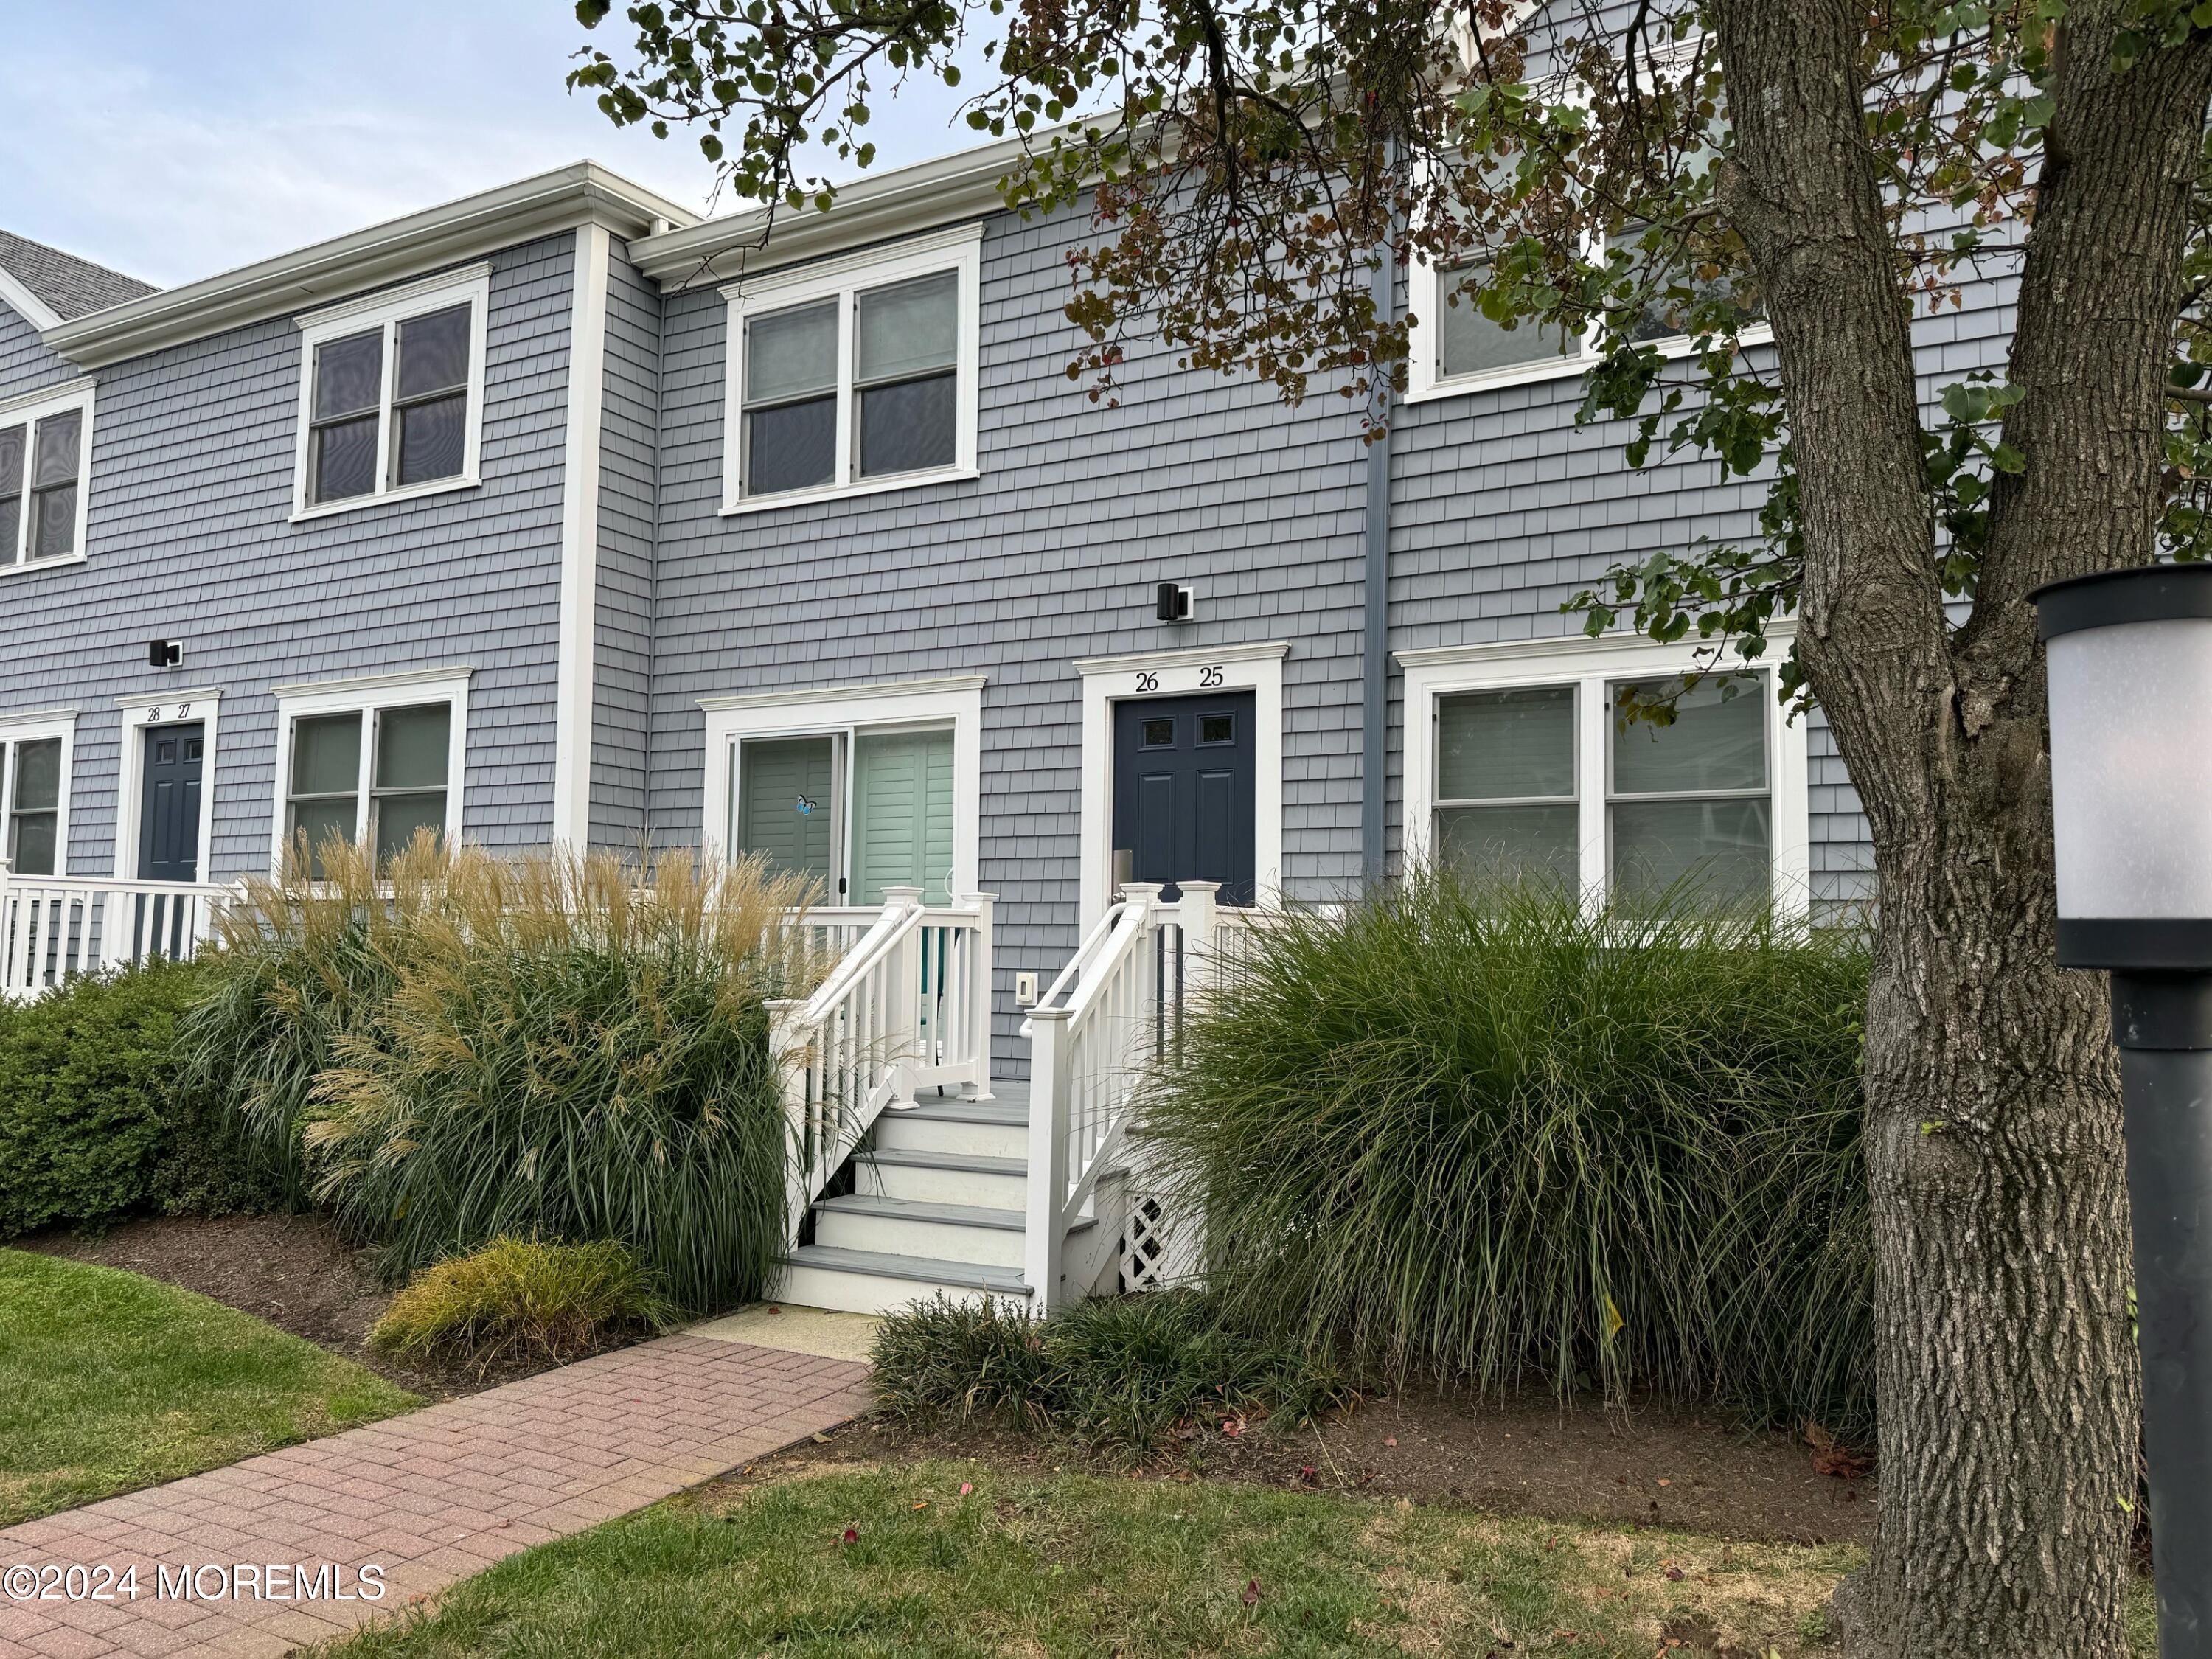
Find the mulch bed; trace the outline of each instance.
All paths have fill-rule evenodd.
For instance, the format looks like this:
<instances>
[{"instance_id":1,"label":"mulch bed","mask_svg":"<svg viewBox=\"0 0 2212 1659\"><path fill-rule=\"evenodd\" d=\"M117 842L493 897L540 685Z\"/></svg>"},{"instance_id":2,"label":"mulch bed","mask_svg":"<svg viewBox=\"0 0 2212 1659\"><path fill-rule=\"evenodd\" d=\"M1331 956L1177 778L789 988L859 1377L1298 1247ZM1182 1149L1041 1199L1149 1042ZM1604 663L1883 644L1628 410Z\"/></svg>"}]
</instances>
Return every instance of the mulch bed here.
<instances>
[{"instance_id":1,"label":"mulch bed","mask_svg":"<svg viewBox=\"0 0 2212 1659\"><path fill-rule=\"evenodd\" d=\"M913 1433L887 1421L865 1420L750 1468L737 1485L787 1478L813 1467L898 1462L923 1457L971 1458L1001 1468L1074 1467L1158 1480L1227 1479L1451 1503L1490 1510L1616 1525L1635 1523L1733 1540L1871 1544L1875 1527L1875 1483L1870 1474L1820 1473L1815 1449L1784 1433L1737 1431L1722 1420L1647 1402L1620 1414L1593 1407L1563 1409L1547 1397L1478 1408L1462 1399L1405 1395L1373 1401L1317 1427L1251 1424L1232 1436L1213 1430L1179 1441L1169 1454L1134 1469L1124 1459L990 1428Z\"/></svg>"},{"instance_id":2,"label":"mulch bed","mask_svg":"<svg viewBox=\"0 0 2212 1659\"><path fill-rule=\"evenodd\" d=\"M326 1222L313 1215L242 1215L217 1218L183 1216L131 1220L97 1237L55 1231L13 1241L9 1247L135 1272L205 1295L349 1358L427 1399L441 1400L471 1394L550 1368L544 1359L523 1358L498 1363L480 1372L475 1367L423 1368L397 1363L368 1346L367 1335L392 1295Z\"/></svg>"}]
</instances>

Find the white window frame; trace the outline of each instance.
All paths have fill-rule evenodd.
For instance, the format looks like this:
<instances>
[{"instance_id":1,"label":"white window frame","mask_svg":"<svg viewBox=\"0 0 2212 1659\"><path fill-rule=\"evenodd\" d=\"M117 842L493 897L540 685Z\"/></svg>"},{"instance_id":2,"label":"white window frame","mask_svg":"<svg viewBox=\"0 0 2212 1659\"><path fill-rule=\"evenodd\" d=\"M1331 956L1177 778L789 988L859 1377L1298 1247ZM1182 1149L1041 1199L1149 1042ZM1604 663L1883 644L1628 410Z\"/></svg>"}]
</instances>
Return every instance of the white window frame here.
<instances>
[{"instance_id":1,"label":"white window frame","mask_svg":"<svg viewBox=\"0 0 2212 1659\"><path fill-rule=\"evenodd\" d=\"M1605 688L1622 680L1662 678L1690 671L1702 661L1696 643L1657 644L1635 635L1616 634L1409 650L1394 653L1404 676L1402 848L1408 866L1425 864L1433 856L1439 699L1451 694L1571 684L1575 687L1575 768L1580 829L1579 870L1582 891L1592 902L1601 902L1610 884L1608 791L1611 735ZM1767 700L1767 768L1773 901L1781 915L1802 919L1809 908L1809 805L1806 720L1774 706L1773 675L1795 635L1794 622L1769 628L1770 655L1757 665L1723 664L1724 670L1747 665L1765 680L1759 694Z\"/></svg>"},{"instance_id":2,"label":"white window frame","mask_svg":"<svg viewBox=\"0 0 2212 1659\"><path fill-rule=\"evenodd\" d=\"M48 386L0 401L0 428L22 424L27 427L21 495L14 545L0 548L0 579L82 564L87 559L90 464L94 438L95 382L87 377L57 386ZM46 419L74 410L81 414L76 489L76 510L72 552L41 560L29 557L37 427Z\"/></svg>"},{"instance_id":3,"label":"white window frame","mask_svg":"<svg viewBox=\"0 0 2212 1659\"><path fill-rule=\"evenodd\" d=\"M58 738L62 744L57 806L55 870L51 876L27 875L27 881L59 880L68 874L70 860L70 819L74 777L74 730L79 712L73 709L47 709L0 716L0 864L7 860L8 826L12 821L18 772L16 749L20 744Z\"/></svg>"},{"instance_id":4,"label":"white window frame","mask_svg":"<svg viewBox=\"0 0 2212 1659\"><path fill-rule=\"evenodd\" d=\"M468 694L473 668L460 665L332 681L280 685L273 689L278 708L271 823L271 868L281 872L287 841L294 731L298 720L313 716L358 713L363 715L354 838L356 845L364 844L368 825L375 750L374 715L384 710L416 708L442 702L450 707L445 838L449 844L459 841L463 831Z\"/></svg>"},{"instance_id":5,"label":"white window frame","mask_svg":"<svg viewBox=\"0 0 2212 1659\"><path fill-rule=\"evenodd\" d=\"M490 269L487 263L295 317L301 334L300 381L295 431L295 491L291 520L295 523L459 489L479 487ZM395 464L392 407L396 380L398 328L400 323L464 303L471 307L469 374L462 471L459 475L401 486L391 483ZM366 332L380 328L384 340L378 416L377 488L369 493L322 503L310 502L309 487L316 348L322 343Z\"/></svg>"},{"instance_id":6,"label":"white window frame","mask_svg":"<svg viewBox=\"0 0 2212 1659\"><path fill-rule=\"evenodd\" d=\"M734 852L739 817L738 746L744 740L830 736L842 739L844 798L849 802L854 737L884 731L951 728L953 734L953 860L951 897L960 898L979 890L981 702L987 675L976 675L708 696L697 700L705 715L703 766L708 845L711 853L726 857ZM849 821L834 826L839 858L850 866ZM850 896L831 892L824 899L832 908L844 905Z\"/></svg>"},{"instance_id":7,"label":"white window frame","mask_svg":"<svg viewBox=\"0 0 2212 1659\"><path fill-rule=\"evenodd\" d=\"M978 477L981 226L979 222L907 240L888 248L854 253L726 285L720 290L727 303L721 515L739 515L807 503ZM855 308L860 292L948 271L958 274L955 461L949 466L865 478L858 476L854 432ZM742 492L744 325L747 319L830 298L838 300L836 459L831 483L754 497Z\"/></svg>"},{"instance_id":8,"label":"white window frame","mask_svg":"<svg viewBox=\"0 0 2212 1659\"><path fill-rule=\"evenodd\" d=\"M112 870L117 879L135 879L143 812L145 732L151 727L198 722L203 724L202 791L198 829L198 884L209 884L216 789L216 758L221 690L200 688L169 693L141 694L115 700L122 713L120 755L124 775L118 781L118 808Z\"/></svg>"},{"instance_id":9,"label":"white window frame","mask_svg":"<svg viewBox=\"0 0 2212 1659\"><path fill-rule=\"evenodd\" d=\"M1443 273L1423 255L1415 254L1407 271L1407 302L1413 320L1409 331L1408 390L1404 401L1409 403L1581 376L1601 360L1590 333L1580 335L1575 351L1468 374L1441 378L1437 372L1437 322L1445 303ZM1700 37L1670 43L1658 55L1660 73L1677 72L1693 60ZM1676 361L1696 354L1696 337L1684 333L1649 342L1665 361ZM1763 319L1747 325L1737 335L1740 347L1754 347L1771 343L1771 326ZM1595 262L1605 258L1605 239L1593 234L1586 241L1586 257ZM1567 101L1581 102L1579 88L1567 94ZM1533 329L1525 319L1519 326ZM1460 304L1473 303L1462 295Z\"/></svg>"},{"instance_id":10,"label":"white window frame","mask_svg":"<svg viewBox=\"0 0 2212 1659\"><path fill-rule=\"evenodd\" d=\"M1125 701L1249 690L1254 693L1255 903L1259 908L1280 907L1283 854L1283 665L1291 647L1286 641L1157 652L1079 660L1074 665L1082 679L1082 727L1079 896L1080 924L1085 930L1105 913L1113 896L1114 707Z\"/></svg>"}]
</instances>

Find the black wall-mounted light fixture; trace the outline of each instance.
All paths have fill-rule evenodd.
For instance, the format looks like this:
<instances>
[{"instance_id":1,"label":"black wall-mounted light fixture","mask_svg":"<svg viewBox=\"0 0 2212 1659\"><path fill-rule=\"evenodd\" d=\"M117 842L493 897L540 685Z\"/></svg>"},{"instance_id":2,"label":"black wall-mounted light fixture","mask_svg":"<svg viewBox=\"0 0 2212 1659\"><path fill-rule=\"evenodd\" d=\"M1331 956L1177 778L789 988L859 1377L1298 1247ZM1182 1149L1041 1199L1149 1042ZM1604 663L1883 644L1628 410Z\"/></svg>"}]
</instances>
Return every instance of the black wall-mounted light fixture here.
<instances>
[{"instance_id":1,"label":"black wall-mounted light fixture","mask_svg":"<svg viewBox=\"0 0 2212 1659\"><path fill-rule=\"evenodd\" d=\"M1172 582L1161 582L1157 586L1156 615L1158 621L1171 623L1190 622L1195 614L1193 591L1189 586Z\"/></svg>"},{"instance_id":2,"label":"black wall-mounted light fixture","mask_svg":"<svg viewBox=\"0 0 2212 1659\"><path fill-rule=\"evenodd\" d=\"M180 665L183 660L183 647L180 641L156 640L149 642L148 647L148 665L156 668L175 667Z\"/></svg>"}]
</instances>

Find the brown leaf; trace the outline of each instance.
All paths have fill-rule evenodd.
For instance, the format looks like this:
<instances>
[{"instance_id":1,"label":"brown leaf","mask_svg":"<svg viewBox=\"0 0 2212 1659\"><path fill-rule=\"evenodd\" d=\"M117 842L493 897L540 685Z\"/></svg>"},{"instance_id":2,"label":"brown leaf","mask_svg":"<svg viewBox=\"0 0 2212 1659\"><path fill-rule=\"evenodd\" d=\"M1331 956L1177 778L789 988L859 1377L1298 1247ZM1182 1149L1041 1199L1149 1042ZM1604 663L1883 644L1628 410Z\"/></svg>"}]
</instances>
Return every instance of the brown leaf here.
<instances>
[{"instance_id":1,"label":"brown leaf","mask_svg":"<svg viewBox=\"0 0 2212 1659\"><path fill-rule=\"evenodd\" d=\"M1242 1599L1243 1604L1247 1608L1255 1607L1261 1596L1256 1577L1249 1581L1243 1593Z\"/></svg>"}]
</instances>

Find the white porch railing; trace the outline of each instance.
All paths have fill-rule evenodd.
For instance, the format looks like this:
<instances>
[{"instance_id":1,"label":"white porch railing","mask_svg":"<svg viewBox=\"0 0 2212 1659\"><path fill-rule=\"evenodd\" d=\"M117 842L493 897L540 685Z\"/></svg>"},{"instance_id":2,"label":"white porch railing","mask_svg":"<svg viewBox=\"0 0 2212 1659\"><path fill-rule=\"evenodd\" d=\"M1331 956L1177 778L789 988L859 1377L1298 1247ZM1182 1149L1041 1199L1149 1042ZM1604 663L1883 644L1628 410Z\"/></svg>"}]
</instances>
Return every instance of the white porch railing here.
<instances>
[{"instance_id":1,"label":"white porch railing","mask_svg":"<svg viewBox=\"0 0 2212 1659\"><path fill-rule=\"evenodd\" d=\"M1032 1012L1024 1029L1031 1042L1030 1134L1024 1276L1044 1311L1073 1298L1061 1268L1067 1230L1085 1213L1099 1177L1126 1136L1139 1076L1179 1038L1181 1012L1213 969L1219 917L1215 882L1182 882L1180 902L1163 903L1158 884L1130 883Z\"/></svg>"},{"instance_id":2,"label":"white porch railing","mask_svg":"<svg viewBox=\"0 0 2212 1659\"><path fill-rule=\"evenodd\" d=\"M812 997L770 1002L772 1047L786 1066L784 1099L792 1146L787 1215L793 1237L809 1207L882 1110L931 1087L963 1087L977 1098L989 1097L989 1024L993 895L973 895L950 907L925 906L919 888L891 888L859 938L851 941ZM847 941L854 912L811 914L805 925L819 927L833 951Z\"/></svg>"},{"instance_id":3,"label":"white porch railing","mask_svg":"<svg viewBox=\"0 0 2212 1659\"><path fill-rule=\"evenodd\" d=\"M69 977L155 958L189 959L212 934L216 916L235 894L230 887L212 884L15 874L0 860L0 1000L28 1000Z\"/></svg>"}]
</instances>

